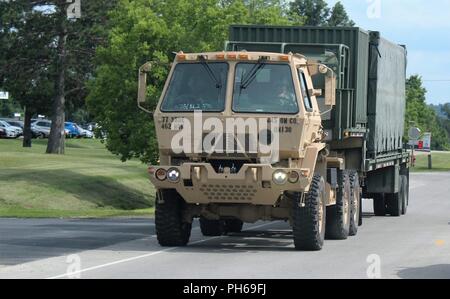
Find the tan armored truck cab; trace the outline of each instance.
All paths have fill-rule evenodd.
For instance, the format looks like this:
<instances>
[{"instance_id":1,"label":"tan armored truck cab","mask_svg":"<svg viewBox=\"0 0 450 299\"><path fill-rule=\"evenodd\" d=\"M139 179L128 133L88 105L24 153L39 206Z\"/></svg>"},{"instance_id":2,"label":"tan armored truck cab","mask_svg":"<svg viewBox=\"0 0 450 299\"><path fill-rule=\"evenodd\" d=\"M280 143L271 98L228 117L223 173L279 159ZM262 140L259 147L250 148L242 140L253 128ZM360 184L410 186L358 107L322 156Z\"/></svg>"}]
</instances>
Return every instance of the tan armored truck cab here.
<instances>
[{"instance_id":1,"label":"tan armored truck cab","mask_svg":"<svg viewBox=\"0 0 450 299\"><path fill-rule=\"evenodd\" d=\"M157 107L153 112L146 109L146 75L151 71L152 63L146 64L139 69L139 107L153 115L159 145L160 163L149 167L150 179L157 189L155 224L158 240L162 246L183 246L188 244L193 220L199 218L202 233L207 237L241 232L244 222L283 220L291 223L296 250L320 250L325 239L345 239L356 234L362 222L361 198L373 198L375 216L397 216L406 214L409 201L409 155L403 144L405 113L406 48L383 39L379 32L347 27L306 27L235 25L230 27L230 36L223 52L186 54L181 52L177 54Z\"/></svg>"},{"instance_id":2,"label":"tan armored truck cab","mask_svg":"<svg viewBox=\"0 0 450 299\"><path fill-rule=\"evenodd\" d=\"M164 246L182 246L188 243L193 219L200 218L201 230L205 236L215 236L241 231L243 224L259 221L286 220L292 225L296 249L305 250L318 250L322 248L326 231L329 238L342 239L356 233L360 217L360 191L357 174L345 171L343 157L331 154L325 141L327 137L322 126L322 114L330 111L335 104L336 75L330 68L323 64L307 60L303 55L259 52L227 52L201 53L188 54L178 53L155 111L147 111L153 114L160 151L160 165L149 166L150 179L157 189L156 216L156 230L159 242ZM139 106L145 110L147 86L146 74L151 71L152 63L147 63L139 70ZM313 80L314 76L320 76L325 83L324 89L314 89ZM316 97L321 97L326 111L321 111Z\"/></svg>"}]
</instances>

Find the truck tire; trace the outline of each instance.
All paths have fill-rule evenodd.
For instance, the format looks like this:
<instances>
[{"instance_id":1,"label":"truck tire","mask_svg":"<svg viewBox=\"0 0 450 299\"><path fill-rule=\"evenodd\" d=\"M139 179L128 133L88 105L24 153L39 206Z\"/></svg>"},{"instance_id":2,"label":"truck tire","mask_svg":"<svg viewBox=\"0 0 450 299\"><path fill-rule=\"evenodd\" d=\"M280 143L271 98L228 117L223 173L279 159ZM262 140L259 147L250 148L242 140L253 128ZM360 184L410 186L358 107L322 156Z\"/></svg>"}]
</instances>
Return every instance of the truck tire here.
<instances>
[{"instance_id":1,"label":"truck tire","mask_svg":"<svg viewBox=\"0 0 450 299\"><path fill-rule=\"evenodd\" d=\"M374 211L375 216L382 217L386 216L386 199L384 194L380 193L376 193L371 197L373 197L373 201Z\"/></svg>"},{"instance_id":2,"label":"truck tire","mask_svg":"<svg viewBox=\"0 0 450 299\"><path fill-rule=\"evenodd\" d=\"M242 232L243 224L243 223L241 220L237 219L229 219L225 220L225 229L227 233L238 233Z\"/></svg>"},{"instance_id":3,"label":"truck tire","mask_svg":"<svg viewBox=\"0 0 450 299\"><path fill-rule=\"evenodd\" d=\"M348 171L344 171L340 173L339 184L339 188L336 197L336 205L327 208L326 235L326 239L337 240L344 240L348 238L350 232L351 214L351 187L350 176Z\"/></svg>"},{"instance_id":4,"label":"truck tire","mask_svg":"<svg viewBox=\"0 0 450 299\"><path fill-rule=\"evenodd\" d=\"M361 193L361 197L359 209L360 209L359 216L359 220L358 225L361 226L363 225L363 208L362 210L363 202L363 198Z\"/></svg>"},{"instance_id":5,"label":"truck tire","mask_svg":"<svg viewBox=\"0 0 450 299\"><path fill-rule=\"evenodd\" d=\"M403 176L400 176L401 181L402 195L402 215L406 215L409 203L409 188L408 177L405 175L401 175Z\"/></svg>"},{"instance_id":6,"label":"truck tire","mask_svg":"<svg viewBox=\"0 0 450 299\"><path fill-rule=\"evenodd\" d=\"M358 232L358 227L360 226L361 212L361 191L358 172L352 170L350 174L351 190L350 198L351 204L351 214L349 234L351 236L356 236Z\"/></svg>"},{"instance_id":7,"label":"truck tire","mask_svg":"<svg viewBox=\"0 0 450 299\"><path fill-rule=\"evenodd\" d=\"M401 187L398 193L392 193L386 194L387 213L394 217L399 217L402 215L403 199L402 201Z\"/></svg>"},{"instance_id":8,"label":"truck tire","mask_svg":"<svg viewBox=\"0 0 450 299\"><path fill-rule=\"evenodd\" d=\"M309 192L305 196L305 206L300 205L300 201L302 197L302 193L295 193L293 200L293 215L292 219L293 229L294 243L296 250L313 251L321 250L323 246L325 237L326 219L325 185L323 178L319 175L315 175L311 184Z\"/></svg>"},{"instance_id":9,"label":"truck tire","mask_svg":"<svg viewBox=\"0 0 450 299\"><path fill-rule=\"evenodd\" d=\"M185 203L182 197L174 190L160 190L157 194L156 202L155 221L155 225L158 242L161 246L168 247L185 246L188 244L191 232L192 224L183 221L183 211Z\"/></svg>"},{"instance_id":10,"label":"truck tire","mask_svg":"<svg viewBox=\"0 0 450 299\"><path fill-rule=\"evenodd\" d=\"M209 220L203 217L200 217L200 226L203 236L210 237L214 237L221 236L225 234L225 222L222 220Z\"/></svg>"}]
</instances>

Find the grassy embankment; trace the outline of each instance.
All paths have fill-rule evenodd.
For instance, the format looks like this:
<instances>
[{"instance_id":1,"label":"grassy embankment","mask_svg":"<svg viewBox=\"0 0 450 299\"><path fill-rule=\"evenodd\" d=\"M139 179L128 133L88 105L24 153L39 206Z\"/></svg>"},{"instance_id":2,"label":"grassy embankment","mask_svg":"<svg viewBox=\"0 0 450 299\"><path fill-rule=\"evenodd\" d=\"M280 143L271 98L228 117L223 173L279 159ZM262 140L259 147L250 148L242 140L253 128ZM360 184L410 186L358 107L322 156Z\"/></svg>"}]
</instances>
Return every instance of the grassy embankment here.
<instances>
[{"instance_id":1,"label":"grassy embankment","mask_svg":"<svg viewBox=\"0 0 450 299\"><path fill-rule=\"evenodd\" d=\"M95 140L68 140L66 147L66 155L60 156L44 154L46 147L46 140L34 141L32 149L23 149L19 140L2 140L0 142L0 217L69 217L149 216L153 214L154 196L154 190L147 178L146 166L138 161L131 161L123 163L116 157L107 151L101 143Z\"/></svg>"},{"instance_id":2,"label":"grassy embankment","mask_svg":"<svg viewBox=\"0 0 450 299\"><path fill-rule=\"evenodd\" d=\"M450 152L433 152L432 155L432 164L433 168L432 170L428 169L428 154L423 153L416 156L416 167L412 168L413 173L414 172L435 172L450 171Z\"/></svg>"},{"instance_id":3,"label":"grassy embankment","mask_svg":"<svg viewBox=\"0 0 450 299\"><path fill-rule=\"evenodd\" d=\"M35 141L32 149L22 149L20 140L1 140L0 142L0 217L101 217L124 216L145 216L153 214L154 196L154 190L147 179L146 166L138 161L120 162L115 156L110 154L98 140L71 140L67 141L66 156L45 155L46 140ZM450 153L433 153L433 171L450 171ZM417 162L413 172L429 172L427 155L417 155Z\"/></svg>"}]
</instances>

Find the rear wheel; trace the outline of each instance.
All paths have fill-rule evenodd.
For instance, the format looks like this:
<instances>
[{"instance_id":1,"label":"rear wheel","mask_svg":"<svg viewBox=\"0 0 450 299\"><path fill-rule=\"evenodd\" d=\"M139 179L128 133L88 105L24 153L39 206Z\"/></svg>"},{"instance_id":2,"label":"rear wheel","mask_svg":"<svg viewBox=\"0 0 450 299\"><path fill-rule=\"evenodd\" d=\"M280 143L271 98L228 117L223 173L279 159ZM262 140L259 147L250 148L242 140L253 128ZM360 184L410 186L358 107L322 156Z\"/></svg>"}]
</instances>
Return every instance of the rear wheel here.
<instances>
[{"instance_id":1,"label":"rear wheel","mask_svg":"<svg viewBox=\"0 0 450 299\"><path fill-rule=\"evenodd\" d=\"M401 177L400 175L401 180L402 196L402 215L406 215L409 203L409 189L408 178L406 175L402 175Z\"/></svg>"},{"instance_id":2,"label":"rear wheel","mask_svg":"<svg viewBox=\"0 0 450 299\"><path fill-rule=\"evenodd\" d=\"M387 213L394 217L400 217L402 214L403 204L403 200L402 189L401 187L398 193L394 193L386 194Z\"/></svg>"},{"instance_id":3,"label":"rear wheel","mask_svg":"<svg viewBox=\"0 0 450 299\"><path fill-rule=\"evenodd\" d=\"M162 246L186 246L189 241L192 225L193 224L183 221L183 212L185 203L182 197L174 190L160 190L157 194L156 202L155 221L155 225L158 242Z\"/></svg>"},{"instance_id":4,"label":"rear wheel","mask_svg":"<svg viewBox=\"0 0 450 299\"><path fill-rule=\"evenodd\" d=\"M239 233L241 232L243 227L243 223L241 220L237 219L229 219L225 220L225 229L227 233Z\"/></svg>"},{"instance_id":5,"label":"rear wheel","mask_svg":"<svg viewBox=\"0 0 450 299\"><path fill-rule=\"evenodd\" d=\"M221 220L209 220L201 216L200 221L200 225L201 231L203 235L209 237L222 236L225 232L225 222Z\"/></svg>"},{"instance_id":6,"label":"rear wheel","mask_svg":"<svg viewBox=\"0 0 450 299\"><path fill-rule=\"evenodd\" d=\"M293 200L293 217L292 221L293 225L293 232L295 248L298 250L313 251L317 251L322 249L324 243L326 220L325 186L323 178L319 175L315 175L311 184L309 193L305 194L304 205L301 204L302 193L295 193Z\"/></svg>"},{"instance_id":7,"label":"rear wheel","mask_svg":"<svg viewBox=\"0 0 450 299\"><path fill-rule=\"evenodd\" d=\"M350 197L351 201L351 214L350 225L349 236L353 236L357 235L361 216L361 190L359 180L359 176L356 171L352 171L350 175L351 189L351 193Z\"/></svg>"},{"instance_id":8,"label":"rear wheel","mask_svg":"<svg viewBox=\"0 0 450 299\"><path fill-rule=\"evenodd\" d=\"M328 207L327 209L326 238L336 240L344 240L348 238L350 230L351 216L351 185L349 172L344 171L340 173L339 183L339 187L336 198L336 205Z\"/></svg>"},{"instance_id":9,"label":"rear wheel","mask_svg":"<svg viewBox=\"0 0 450 299\"><path fill-rule=\"evenodd\" d=\"M373 200L374 212L375 216L379 216L382 217L386 216L386 200L384 194L380 193L376 193L374 194L373 195Z\"/></svg>"}]
</instances>

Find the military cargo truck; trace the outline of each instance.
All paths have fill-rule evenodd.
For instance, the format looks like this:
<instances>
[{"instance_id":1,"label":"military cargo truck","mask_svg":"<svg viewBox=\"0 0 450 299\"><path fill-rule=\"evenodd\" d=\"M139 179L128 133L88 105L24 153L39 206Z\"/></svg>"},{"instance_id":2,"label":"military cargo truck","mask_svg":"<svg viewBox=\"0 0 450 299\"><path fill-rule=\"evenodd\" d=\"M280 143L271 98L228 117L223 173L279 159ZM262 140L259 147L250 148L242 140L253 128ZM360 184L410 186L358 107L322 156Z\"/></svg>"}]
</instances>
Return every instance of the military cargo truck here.
<instances>
[{"instance_id":1,"label":"military cargo truck","mask_svg":"<svg viewBox=\"0 0 450 299\"><path fill-rule=\"evenodd\" d=\"M321 250L325 238L342 240L355 235L362 224L361 198L373 198L376 216L399 216L406 213L409 200L409 156L403 145L405 104L406 48L383 39L379 32L370 32L359 28L232 26L224 51L205 53L177 53L157 107L153 112L145 108L147 101L147 73L151 72L152 62L145 63L139 70L138 105L153 115L160 151L160 163L149 167L150 180L157 188L155 224L158 239L161 246L183 246L188 245L193 219L199 218L202 233L207 237L241 232L244 223L280 220L288 221L292 225L295 248L299 250Z\"/></svg>"}]
</instances>

